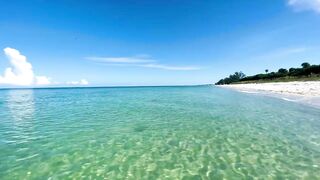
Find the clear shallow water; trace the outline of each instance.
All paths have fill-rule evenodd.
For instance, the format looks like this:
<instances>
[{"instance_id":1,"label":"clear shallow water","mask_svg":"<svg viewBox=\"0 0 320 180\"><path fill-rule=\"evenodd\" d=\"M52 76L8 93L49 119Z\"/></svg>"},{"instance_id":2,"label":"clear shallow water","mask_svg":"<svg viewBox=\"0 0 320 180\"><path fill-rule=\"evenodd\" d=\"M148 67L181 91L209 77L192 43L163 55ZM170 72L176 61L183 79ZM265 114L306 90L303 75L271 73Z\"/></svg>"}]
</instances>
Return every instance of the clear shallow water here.
<instances>
[{"instance_id":1,"label":"clear shallow water","mask_svg":"<svg viewBox=\"0 0 320 180\"><path fill-rule=\"evenodd\" d=\"M71 178L118 179L223 179L251 179L258 177L265 179L277 178L282 179L320 179L320 110L276 99L255 95L246 94L207 86L199 87L154 87L132 88L93 88L18 90L0 90L0 179L67 179Z\"/></svg>"}]
</instances>

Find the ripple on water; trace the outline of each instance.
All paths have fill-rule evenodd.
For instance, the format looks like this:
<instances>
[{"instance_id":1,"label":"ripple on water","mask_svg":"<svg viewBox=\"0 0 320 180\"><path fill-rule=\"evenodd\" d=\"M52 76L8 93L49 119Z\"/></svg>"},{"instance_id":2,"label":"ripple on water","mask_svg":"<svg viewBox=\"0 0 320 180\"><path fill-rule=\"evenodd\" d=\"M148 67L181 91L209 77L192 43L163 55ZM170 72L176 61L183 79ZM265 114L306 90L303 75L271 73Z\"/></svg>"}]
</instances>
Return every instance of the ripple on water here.
<instances>
[{"instance_id":1,"label":"ripple on water","mask_svg":"<svg viewBox=\"0 0 320 180\"><path fill-rule=\"evenodd\" d=\"M78 179L83 178L104 179L257 179L318 179L320 175L320 153L319 149L320 139L320 110L312 109L271 98L247 95L209 87L185 87L175 88L119 88L67 89L37 90L22 92L13 92L0 91L0 99L6 99L0 106L0 179Z\"/></svg>"}]
</instances>

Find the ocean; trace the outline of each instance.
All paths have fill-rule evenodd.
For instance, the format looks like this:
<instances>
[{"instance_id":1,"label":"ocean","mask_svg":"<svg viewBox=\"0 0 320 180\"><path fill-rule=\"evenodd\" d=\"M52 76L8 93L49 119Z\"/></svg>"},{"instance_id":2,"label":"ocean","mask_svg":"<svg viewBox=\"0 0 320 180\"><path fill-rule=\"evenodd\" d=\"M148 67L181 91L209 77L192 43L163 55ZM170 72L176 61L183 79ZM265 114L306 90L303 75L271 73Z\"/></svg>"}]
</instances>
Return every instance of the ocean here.
<instances>
[{"instance_id":1,"label":"ocean","mask_svg":"<svg viewBox=\"0 0 320 180\"><path fill-rule=\"evenodd\" d=\"M179 86L175 87L121 87L99 88L59 88L37 89L0 89L0 179L156 179L277 179L320 179L320 109L257 94L248 94L210 86Z\"/></svg>"}]
</instances>

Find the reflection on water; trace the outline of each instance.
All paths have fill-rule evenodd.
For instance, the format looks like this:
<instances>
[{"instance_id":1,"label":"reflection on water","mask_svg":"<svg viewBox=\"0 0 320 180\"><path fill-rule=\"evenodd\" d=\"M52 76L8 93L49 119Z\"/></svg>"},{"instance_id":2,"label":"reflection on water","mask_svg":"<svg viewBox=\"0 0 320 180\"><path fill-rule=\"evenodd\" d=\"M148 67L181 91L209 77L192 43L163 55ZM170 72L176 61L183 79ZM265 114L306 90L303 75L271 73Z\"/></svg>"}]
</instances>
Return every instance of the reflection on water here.
<instances>
[{"instance_id":1,"label":"reflection on water","mask_svg":"<svg viewBox=\"0 0 320 180\"><path fill-rule=\"evenodd\" d=\"M12 133L10 142L17 144L30 142L33 138L34 130L34 119L35 105L34 101L33 90L10 90L7 94L6 99L6 103L8 110L8 115L11 116L11 121L13 130Z\"/></svg>"},{"instance_id":2,"label":"reflection on water","mask_svg":"<svg viewBox=\"0 0 320 180\"><path fill-rule=\"evenodd\" d=\"M15 122L16 123L23 123L22 121L30 119L32 119L34 112L34 103L33 90L10 90L9 92L8 90L7 98L6 103L7 101L7 106L13 119Z\"/></svg>"}]
</instances>

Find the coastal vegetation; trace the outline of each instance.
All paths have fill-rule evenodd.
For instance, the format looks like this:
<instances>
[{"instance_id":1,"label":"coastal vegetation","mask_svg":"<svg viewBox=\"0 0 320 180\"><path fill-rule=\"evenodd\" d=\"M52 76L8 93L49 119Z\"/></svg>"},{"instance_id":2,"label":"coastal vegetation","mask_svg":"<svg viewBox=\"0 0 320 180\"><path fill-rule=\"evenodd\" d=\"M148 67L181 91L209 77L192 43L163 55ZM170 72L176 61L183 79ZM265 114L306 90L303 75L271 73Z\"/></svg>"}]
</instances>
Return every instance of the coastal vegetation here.
<instances>
[{"instance_id":1,"label":"coastal vegetation","mask_svg":"<svg viewBox=\"0 0 320 180\"><path fill-rule=\"evenodd\" d=\"M258 83L271 82L278 82L299 81L316 80L320 80L320 65L310 65L310 64L306 62L301 64L301 68L288 68L290 69L280 68L279 70L275 72L271 72L267 69L266 68L265 73L262 73L250 76L246 76L243 72L236 72L223 79L220 80L214 84L219 85L227 84L246 83L253 83L260 82Z\"/></svg>"}]
</instances>

